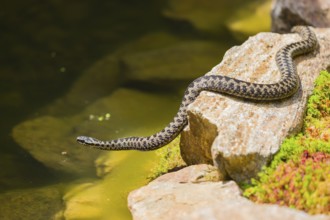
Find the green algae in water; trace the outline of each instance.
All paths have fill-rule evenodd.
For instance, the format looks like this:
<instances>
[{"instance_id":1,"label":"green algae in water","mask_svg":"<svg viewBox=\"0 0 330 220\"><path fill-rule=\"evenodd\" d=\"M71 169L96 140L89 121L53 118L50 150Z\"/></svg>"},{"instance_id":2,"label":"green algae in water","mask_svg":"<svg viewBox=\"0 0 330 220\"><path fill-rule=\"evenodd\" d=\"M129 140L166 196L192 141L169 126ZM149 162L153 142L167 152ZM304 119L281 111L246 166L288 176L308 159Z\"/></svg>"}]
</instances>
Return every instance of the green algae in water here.
<instances>
[{"instance_id":1,"label":"green algae in water","mask_svg":"<svg viewBox=\"0 0 330 220\"><path fill-rule=\"evenodd\" d=\"M0 194L0 220L28 219L26 220L35 219L61 219L63 206L62 199L62 185L52 185L47 187L16 190L10 191Z\"/></svg>"},{"instance_id":2,"label":"green algae in water","mask_svg":"<svg viewBox=\"0 0 330 220\"><path fill-rule=\"evenodd\" d=\"M250 36L261 32L270 30L271 23L271 19L269 15L271 9L271 5L272 1L268 0L264 2L251 2L248 6L237 11L234 14L229 20L227 25L229 29L233 32L234 36L239 40L244 40Z\"/></svg>"},{"instance_id":3,"label":"green algae in water","mask_svg":"<svg viewBox=\"0 0 330 220\"><path fill-rule=\"evenodd\" d=\"M103 152L95 161L96 175L102 178L80 184L68 189L65 196L66 208L64 214L67 219L131 219L127 204L127 196L129 192L142 186L148 182L147 178L154 164L157 160L155 151L148 152L130 151L112 151L107 153L93 149L84 148L86 152L91 151ZM122 90L121 94L129 94L129 96L120 96L121 98L115 101L99 101L96 103L103 103L103 108L111 103L108 109L111 114L111 119L104 124L97 120L87 121L88 125L94 124L95 128L93 132L97 132L106 134L121 126L127 126L126 132L114 135L126 136L151 134L161 129L168 120L170 115L176 110L178 104L172 96L152 94L135 91ZM101 111L99 107L91 105L85 113L88 117L90 111L93 112ZM139 111L139 106L143 103L149 107L142 108L145 111ZM90 130L92 126L86 126L86 131ZM121 110L121 106L125 106L125 109ZM150 120L150 118L157 118L157 120ZM162 99L162 103L157 101ZM97 116L103 114L93 114ZM117 106L114 110L115 103ZM158 112L162 112L161 116Z\"/></svg>"},{"instance_id":4,"label":"green algae in water","mask_svg":"<svg viewBox=\"0 0 330 220\"><path fill-rule=\"evenodd\" d=\"M155 159L156 159L156 155L155 151L149 152L125 151L127 152L111 152L110 160L114 161L113 158L120 158L119 160L115 161L109 174L105 175L102 179L74 186L67 190L67 193L64 199L66 203L66 209L63 215L68 219L130 219L131 217L130 213L127 207L127 197L129 192L146 184L148 175Z\"/></svg>"}]
</instances>

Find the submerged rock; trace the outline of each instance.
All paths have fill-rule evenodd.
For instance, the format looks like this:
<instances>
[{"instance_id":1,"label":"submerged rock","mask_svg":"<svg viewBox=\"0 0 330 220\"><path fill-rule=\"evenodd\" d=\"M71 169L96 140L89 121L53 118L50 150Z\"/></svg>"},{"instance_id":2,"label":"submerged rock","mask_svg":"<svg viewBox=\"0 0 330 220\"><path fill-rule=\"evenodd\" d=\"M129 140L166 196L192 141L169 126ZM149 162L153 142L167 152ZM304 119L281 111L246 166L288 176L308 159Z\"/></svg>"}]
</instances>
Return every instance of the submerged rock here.
<instances>
[{"instance_id":1,"label":"submerged rock","mask_svg":"<svg viewBox=\"0 0 330 220\"><path fill-rule=\"evenodd\" d=\"M101 58L84 71L78 79L74 83L66 94L44 108L43 111L45 114L60 115L64 115L75 114L97 99L101 97L107 96L116 90L125 81L127 73L126 68L123 68L122 58L127 56L129 57L133 54L139 54L151 50L157 51L174 44L178 42L178 39L174 36L167 33L159 32L145 35L139 39L126 44L119 49ZM158 72L153 72L154 76L157 76ZM148 65L144 68L148 69ZM148 57L151 59L154 57Z\"/></svg>"},{"instance_id":2,"label":"submerged rock","mask_svg":"<svg viewBox=\"0 0 330 220\"><path fill-rule=\"evenodd\" d=\"M45 114L56 115L66 115L70 114L75 113L79 110L92 102L96 99L100 97L108 95L116 89L122 81L120 77L122 73L120 72L119 61L117 57L113 55L109 55L96 62L80 75L82 76L77 80L75 82L70 89L67 94L62 97L58 99L53 103L47 106L44 110Z\"/></svg>"},{"instance_id":3,"label":"submerged rock","mask_svg":"<svg viewBox=\"0 0 330 220\"><path fill-rule=\"evenodd\" d=\"M164 15L173 19L180 21L186 21L188 22L199 31L206 32L214 34L215 33L217 34L222 32L226 29L225 25L227 20L230 19L234 12L240 8L244 8L249 3L239 0L224 1L212 0L205 1L193 0L183 0L179 1L173 0L169 0L166 8L163 12Z\"/></svg>"},{"instance_id":4,"label":"submerged rock","mask_svg":"<svg viewBox=\"0 0 330 220\"><path fill-rule=\"evenodd\" d=\"M320 47L316 52L300 57L295 61L301 81L301 88L293 97L281 101L264 103L260 102L247 101L224 95L211 92L202 92L199 96L188 108L189 124L181 134L181 154L187 164L207 163L215 165L224 175L237 181L247 181L261 170L261 167L267 164L278 150L282 141L289 135L295 134L301 129L306 106L307 97L311 94L313 83L319 72L329 66L330 54L330 29L315 29L319 41ZM266 83L276 82L280 76L275 60L275 54L284 45L300 40L298 34L288 34L282 35L270 33L261 33L251 38L242 45L231 49L226 53L222 62L211 70L208 74L221 74L251 82ZM251 58L255 58L252 62Z\"/></svg>"},{"instance_id":5,"label":"submerged rock","mask_svg":"<svg viewBox=\"0 0 330 220\"><path fill-rule=\"evenodd\" d=\"M76 143L75 138L80 135L94 136L103 139L108 139L136 135L147 135L160 129L169 121L176 110L179 104L176 97L169 95L164 95L152 94L126 89L119 89L111 95L98 100L89 106L83 111L76 115L69 117L62 117L44 116L34 119L26 121L16 126L13 130L13 136L16 142L25 149L36 159L46 166L58 171L66 173L84 175L94 175L94 161L101 151L97 150L91 150ZM138 110L143 106L143 111ZM100 170L99 172L109 172ZM161 98L162 102L158 102Z\"/></svg>"},{"instance_id":6,"label":"submerged rock","mask_svg":"<svg viewBox=\"0 0 330 220\"><path fill-rule=\"evenodd\" d=\"M76 184L68 189L64 196L65 208L63 212L65 219L130 219L131 217L126 205L126 200L128 192L146 183L147 181L146 177L151 164L156 159L155 152L147 152L127 151L117 152L108 153L102 156L102 160L98 162L98 167L103 165L107 168L110 163L113 167L110 173L98 172L102 175L102 179L95 180L80 180L84 183Z\"/></svg>"},{"instance_id":7,"label":"submerged rock","mask_svg":"<svg viewBox=\"0 0 330 220\"><path fill-rule=\"evenodd\" d=\"M73 84L68 93L58 99L43 109L43 113L47 114L60 115L76 114L79 110L85 107L96 99L110 94L123 84L137 81L146 83L149 85L157 85L167 86L173 89L176 81L180 87L182 81L189 81L195 79L202 73L207 71L209 67L219 62L219 60L225 52L228 46L220 42L204 41L192 40L184 42L174 35L163 32L156 32L145 35L134 41L128 43L124 46L99 60L82 73L79 79Z\"/></svg>"},{"instance_id":8,"label":"submerged rock","mask_svg":"<svg viewBox=\"0 0 330 220\"><path fill-rule=\"evenodd\" d=\"M311 26L324 28L325 27L330 27L330 2L327 0L298 0L300 1L292 0L274 0L272 10L272 31L277 32L288 32L291 28L293 26L298 24L302 25L302 24Z\"/></svg>"},{"instance_id":9,"label":"submerged rock","mask_svg":"<svg viewBox=\"0 0 330 220\"><path fill-rule=\"evenodd\" d=\"M326 220L330 219L329 217L319 215L317 216L311 216L303 212L288 208L275 205L257 205L241 196L241 191L235 182L231 181L227 182L211 182L199 181L199 183L193 183L196 178L192 174L191 181L187 181L187 170L192 168L188 167L171 174L167 174L168 178L161 177L153 181L147 185L130 193L128 199L128 205L134 220L175 219L193 219L197 220L212 219L224 219L247 220L263 219L278 220ZM193 169L197 169L202 173L208 173L210 167L203 165L199 165Z\"/></svg>"},{"instance_id":10,"label":"submerged rock","mask_svg":"<svg viewBox=\"0 0 330 220\"><path fill-rule=\"evenodd\" d=\"M33 156L37 160L46 166L54 170L72 174L90 174L94 173L93 163L95 158L99 153L94 151L86 152L86 149L76 146L73 126L79 121L70 119L57 118L50 116L44 116L32 120L26 121L16 126L13 130L13 136L15 140L19 145Z\"/></svg>"},{"instance_id":11,"label":"submerged rock","mask_svg":"<svg viewBox=\"0 0 330 220\"><path fill-rule=\"evenodd\" d=\"M63 208L61 191L59 186L49 186L44 188L28 189L11 191L4 193L0 194L0 219L4 220L23 219L62 219L62 215L61 211Z\"/></svg>"},{"instance_id":12,"label":"submerged rock","mask_svg":"<svg viewBox=\"0 0 330 220\"><path fill-rule=\"evenodd\" d=\"M269 12L271 7L271 0L267 0L262 3L253 1L247 6L237 10L231 17L227 23L228 28L233 34L236 39L243 41L247 39L248 37L264 31L270 31L271 20L269 16Z\"/></svg>"},{"instance_id":13,"label":"submerged rock","mask_svg":"<svg viewBox=\"0 0 330 220\"><path fill-rule=\"evenodd\" d=\"M200 74L206 71L211 66L218 62L225 51L226 46L220 43L215 43L204 41L191 41L178 44L172 46L160 49L146 51L138 53L133 53L122 58L122 64L124 68L127 79L134 80L156 82L187 80L192 80L200 76Z\"/></svg>"}]
</instances>

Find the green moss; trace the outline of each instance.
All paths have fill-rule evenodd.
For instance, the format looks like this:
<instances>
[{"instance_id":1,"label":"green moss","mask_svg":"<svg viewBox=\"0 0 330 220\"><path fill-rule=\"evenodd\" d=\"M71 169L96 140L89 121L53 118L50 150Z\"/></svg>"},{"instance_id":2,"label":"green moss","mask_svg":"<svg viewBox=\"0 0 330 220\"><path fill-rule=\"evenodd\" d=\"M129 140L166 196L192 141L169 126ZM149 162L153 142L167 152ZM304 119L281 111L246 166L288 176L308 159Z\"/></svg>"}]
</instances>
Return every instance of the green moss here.
<instances>
[{"instance_id":1,"label":"green moss","mask_svg":"<svg viewBox=\"0 0 330 220\"><path fill-rule=\"evenodd\" d=\"M281 205L285 205L306 211L312 214L324 213L325 214L330 214L330 188L329 184L330 180L329 156L330 152L330 103L329 99L330 95L330 74L323 70L315 83L315 88L308 102L307 111L304 126L304 131L294 137L289 138L285 140L280 149L269 166L264 168L259 174L258 179L252 179L250 185L245 185L245 196L259 203L276 203ZM315 155L319 155L321 151L325 160L315 160Z\"/></svg>"},{"instance_id":2,"label":"green moss","mask_svg":"<svg viewBox=\"0 0 330 220\"><path fill-rule=\"evenodd\" d=\"M164 147L156 151L156 152L158 159L156 163L149 176L149 179L153 180L154 179L161 175L169 172L170 171L177 169L186 165L182 158L181 159L179 143L180 141L180 136L178 136L178 137L171 142L171 143Z\"/></svg>"},{"instance_id":3,"label":"green moss","mask_svg":"<svg viewBox=\"0 0 330 220\"><path fill-rule=\"evenodd\" d=\"M308 102L307 114L305 121L305 136L309 138L316 139L320 139L326 141L330 141L330 103L330 75L327 71L322 71L317 79L315 83L316 86L313 92L313 94L310 98Z\"/></svg>"},{"instance_id":4,"label":"green moss","mask_svg":"<svg viewBox=\"0 0 330 220\"><path fill-rule=\"evenodd\" d=\"M321 75L316 79L315 84L315 88L311 97L309 98L307 110L306 123L307 125L316 121L316 119L320 119L321 117L325 117L330 115L330 99L329 101L330 93L330 75L327 71L323 71L319 74Z\"/></svg>"},{"instance_id":5,"label":"green moss","mask_svg":"<svg viewBox=\"0 0 330 220\"><path fill-rule=\"evenodd\" d=\"M267 176L263 175L264 179L259 182L255 182L258 187L252 187L245 191L245 195L247 195L254 201L260 203L275 203L280 205L284 205L306 211L312 214L330 214L330 154L319 152L311 154L306 150L298 161L290 160L289 162L280 164L271 174Z\"/></svg>"}]
</instances>

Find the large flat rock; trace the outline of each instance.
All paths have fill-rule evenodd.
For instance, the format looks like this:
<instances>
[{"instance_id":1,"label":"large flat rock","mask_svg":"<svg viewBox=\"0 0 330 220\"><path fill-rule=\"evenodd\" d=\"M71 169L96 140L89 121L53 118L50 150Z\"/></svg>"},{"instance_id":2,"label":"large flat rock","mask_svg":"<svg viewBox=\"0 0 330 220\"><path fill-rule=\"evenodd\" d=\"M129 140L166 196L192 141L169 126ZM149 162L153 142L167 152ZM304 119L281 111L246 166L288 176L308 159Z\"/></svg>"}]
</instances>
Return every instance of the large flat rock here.
<instances>
[{"instance_id":1,"label":"large flat rock","mask_svg":"<svg viewBox=\"0 0 330 220\"><path fill-rule=\"evenodd\" d=\"M267 164L278 150L283 140L288 136L297 133L302 128L307 99L313 88L313 83L320 71L326 69L330 63L330 29L314 29L318 38L320 46L315 52L296 59L297 69L301 82L301 88L294 96L286 100L267 103L248 101L212 92L202 92L199 96L188 108L189 125L184 130L181 135L181 154L187 164L209 163L215 165L226 176L237 181L246 181L255 176L260 171L261 167ZM275 60L275 55L278 50L285 45L300 40L299 34L289 34L261 33L250 38L243 44L228 50L221 63L213 68L208 74L221 74L251 82L264 83L273 83L280 79L280 75Z\"/></svg>"},{"instance_id":2,"label":"large flat rock","mask_svg":"<svg viewBox=\"0 0 330 220\"><path fill-rule=\"evenodd\" d=\"M182 220L192 219L196 220L215 219L219 220L223 219L248 220L262 219L273 220L329 220L330 217L322 215L311 216L306 213L286 207L281 207L277 205L259 205L252 202L241 196L241 191L235 182L231 181L227 182L207 182L205 178L213 168L203 165L196 165L198 166L188 167L182 170L161 177L153 181L147 185L130 193L128 199L128 205L134 220L165 220L169 219ZM196 182L196 175L186 175L191 172L200 174L200 178L205 180Z\"/></svg>"}]
</instances>

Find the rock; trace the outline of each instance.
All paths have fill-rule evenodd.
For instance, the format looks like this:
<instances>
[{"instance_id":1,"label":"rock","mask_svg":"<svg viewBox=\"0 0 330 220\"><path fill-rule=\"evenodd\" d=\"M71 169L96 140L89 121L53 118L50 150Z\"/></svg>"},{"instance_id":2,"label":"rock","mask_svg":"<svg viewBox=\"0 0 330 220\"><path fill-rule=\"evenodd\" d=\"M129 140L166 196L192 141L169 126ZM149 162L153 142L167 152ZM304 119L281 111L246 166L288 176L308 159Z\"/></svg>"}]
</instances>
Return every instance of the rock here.
<instances>
[{"instance_id":1,"label":"rock","mask_svg":"<svg viewBox=\"0 0 330 220\"><path fill-rule=\"evenodd\" d=\"M274 0L272 11L272 31L277 32L288 32L292 26L300 24L307 25L315 27L330 27L330 2L327 0L317 0L319 1L311 0L302 0L298 1L292 0Z\"/></svg>"},{"instance_id":2,"label":"rock","mask_svg":"<svg viewBox=\"0 0 330 220\"><path fill-rule=\"evenodd\" d=\"M330 219L330 217L322 216L311 216L303 212L289 208L275 205L257 205L241 196L241 191L235 182L231 181L227 182L206 182L192 183L196 179L193 175L187 178L187 174L196 169L200 172L206 172L211 168L203 164L193 168L188 167L176 172L175 174L168 174L167 178L161 177L153 181L147 185L130 193L128 199L128 205L134 220L173 219L193 219L197 220L212 219L224 219L247 220L261 219L280 220L313 220Z\"/></svg>"},{"instance_id":3,"label":"rock","mask_svg":"<svg viewBox=\"0 0 330 220\"><path fill-rule=\"evenodd\" d=\"M91 150L76 143L76 137L80 135L85 135L98 137L104 139L108 139L136 135L145 135L150 134L159 130L169 121L179 105L176 98L171 95L167 95L149 94L135 90L119 89L111 95L98 100L87 107L84 111L70 117L64 117L44 116L26 121L16 126L13 130L13 136L16 142L26 150L36 159L46 166L58 171L71 174L86 175L94 175L94 161L101 151L97 150ZM143 111L138 110L143 104ZM101 174L109 171L100 171ZM162 102L158 102L161 98Z\"/></svg>"},{"instance_id":4,"label":"rock","mask_svg":"<svg viewBox=\"0 0 330 220\"><path fill-rule=\"evenodd\" d=\"M173 172L165 174L157 178L155 181L160 182L169 182L190 183L195 183L211 181L216 181L223 180L223 178L216 168L210 165L204 164L200 164L198 165L194 165L187 167L183 169L179 172Z\"/></svg>"},{"instance_id":5,"label":"rock","mask_svg":"<svg viewBox=\"0 0 330 220\"><path fill-rule=\"evenodd\" d=\"M306 101L313 88L313 83L320 71L327 68L330 63L330 29L315 29L321 47L315 53L296 58L297 68L301 81L301 89L292 97L286 100L268 103L248 101L220 94L204 91L199 96L188 108L189 124L181 134L181 155L187 164L209 163L215 165L223 175L238 181L247 181L258 173L262 166L266 165L278 150L282 141L289 135L293 135L301 129L306 108ZM267 83L275 82L279 79L280 75L274 59L276 53L282 46L301 39L297 34L288 34L282 35L271 33L261 33L247 40L243 45L230 49L225 55L222 62L211 70L208 74L220 74L252 82ZM251 57L256 58L251 62Z\"/></svg>"},{"instance_id":6,"label":"rock","mask_svg":"<svg viewBox=\"0 0 330 220\"><path fill-rule=\"evenodd\" d=\"M244 204L243 201L224 201L217 203L217 205L210 208L208 207L203 208L192 211L190 219L196 220L213 219L224 219L247 220L263 219L272 220L329 220L330 218L324 215L314 215L316 216L309 215L301 211L298 211L290 208L277 206L278 205L260 205L248 203Z\"/></svg>"},{"instance_id":7,"label":"rock","mask_svg":"<svg viewBox=\"0 0 330 220\"><path fill-rule=\"evenodd\" d=\"M0 219L4 220L23 219L62 219L62 214L61 210L63 209L61 192L59 186L49 186L49 187L11 191L4 193L0 194Z\"/></svg>"}]
</instances>

